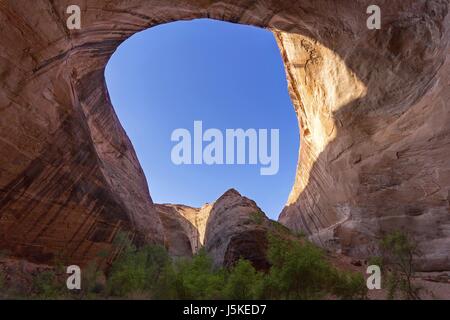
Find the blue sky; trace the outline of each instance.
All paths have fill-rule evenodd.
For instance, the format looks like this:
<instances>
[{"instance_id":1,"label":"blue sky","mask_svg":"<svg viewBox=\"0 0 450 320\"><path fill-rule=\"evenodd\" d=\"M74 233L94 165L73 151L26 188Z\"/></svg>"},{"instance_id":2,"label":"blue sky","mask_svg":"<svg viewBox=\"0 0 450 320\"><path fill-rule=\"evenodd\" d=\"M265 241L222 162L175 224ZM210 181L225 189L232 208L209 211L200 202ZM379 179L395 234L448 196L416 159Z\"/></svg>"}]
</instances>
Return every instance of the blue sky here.
<instances>
[{"instance_id":1,"label":"blue sky","mask_svg":"<svg viewBox=\"0 0 450 320\"><path fill-rule=\"evenodd\" d=\"M120 120L133 144L146 175L153 200L157 203L177 203L199 207L208 202L214 201L230 188L234 188L257 203L270 217L276 219L286 201L294 181L299 145L299 132L296 117L288 93L285 73L279 50L272 34L266 30L223 22L204 19L161 25L136 34L121 45L109 62L106 71L106 79L113 104ZM175 129L186 128L192 132L195 120L202 120L204 129L215 128L222 130L239 128L280 129L280 168L278 174L270 176L260 176L260 165L174 165L171 160L171 151L176 143L171 141L171 134Z\"/></svg>"}]
</instances>

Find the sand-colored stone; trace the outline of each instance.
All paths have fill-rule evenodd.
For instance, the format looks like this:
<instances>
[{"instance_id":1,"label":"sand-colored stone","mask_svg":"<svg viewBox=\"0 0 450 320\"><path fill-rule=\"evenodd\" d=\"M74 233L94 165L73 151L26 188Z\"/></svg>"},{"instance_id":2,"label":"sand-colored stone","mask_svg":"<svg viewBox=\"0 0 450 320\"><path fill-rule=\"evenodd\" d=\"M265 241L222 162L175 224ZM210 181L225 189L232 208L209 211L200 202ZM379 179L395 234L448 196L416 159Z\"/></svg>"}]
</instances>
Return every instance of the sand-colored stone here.
<instances>
[{"instance_id":1,"label":"sand-colored stone","mask_svg":"<svg viewBox=\"0 0 450 320\"><path fill-rule=\"evenodd\" d=\"M205 231L212 205L206 204L201 208L195 208L183 205L163 204L156 204L155 207L163 223L165 238L166 242L165 244L171 254L175 256L190 256L198 252L203 247L204 243ZM187 239L188 244L185 243Z\"/></svg>"},{"instance_id":2,"label":"sand-colored stone","mask_svg":"<svg viewBox=\"0 0 450 320\"><path fill-rule=\"evenodd\" d=\"M160 214L167 237L166 245L170 253L174 256L190 256L198 252L199 248L205 248L206 252L211 256L215 264L219 266L233 266L241 257L251 261L256 268L263 270L269 267L266 256L269 232L275 232L280 233L280 229L286 228L273 221L270 221L253 200L243 196L236 190L230 189L218 199L212 203L206 204L201 208L194 208L182 205L156 205L157 210ZM186 250L188 241L191 251Z\"/></svg>"},{"instance_id":3,"label":"sand-colored stone","mask_svg":"<svg viewBox=\"0 0 450 320\"><path fill-rule=\"evenodd\" d=\"M241 258L249 260L258 269L269 269L269 264L266 258L266 254L268 242L267 234L271 228L272 224L262 211L253 200L243 197L240 193L233 189L229 190L214 203L211 210L206 228L204 245L206 250L217 265L232 266Z\"/></svg>"},{"instance_id":4,"label":"sand-colored stone","mask_svg":"<svg viewBox=\"0 0 450 320\"><path fill-rule=\"evenodd\" d=\"M377 1L382 10L382 30L374 31L366 28L366 8L374 1L336 0L232 0L217 1L209 0L79 0L82 11L82 30L69 32L66 27L66 8L74 2L70 0L2 0L0 6L0 249L6 249L17 255L44 262L63 256L74 263L84 263L108 247L118 230L129 230L141 240L162 243L164 239L163 225L152 203L144 176L132 147L113 110L105 85L104 68L113 51L128 37L141 30L166 22L206 17L273 29L279 43L286 68L290 92L297 112L302 136L297 177L288 203L279 220L293 229L304 231L323 246L355 256L366 256L376 250L376 239L382 232L401 227L416 237L424 254L421 268L428 270L450 269L450 163L447 158L450 153L449 27L448 0L393 0Z\"/></svg>"}]
</instances>

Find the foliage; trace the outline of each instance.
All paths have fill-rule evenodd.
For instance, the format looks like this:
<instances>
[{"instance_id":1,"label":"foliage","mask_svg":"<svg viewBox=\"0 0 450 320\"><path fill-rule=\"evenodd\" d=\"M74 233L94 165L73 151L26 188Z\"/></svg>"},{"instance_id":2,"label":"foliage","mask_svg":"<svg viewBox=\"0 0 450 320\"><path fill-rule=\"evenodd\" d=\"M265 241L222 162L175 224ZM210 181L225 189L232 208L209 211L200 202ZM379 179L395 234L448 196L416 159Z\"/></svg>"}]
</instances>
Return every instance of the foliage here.
<instances>
[{"instance_id":1,"label":"foliage","mask_svg":"<svg viewBox=\"0 0 450 320\"><path fill-rule=\"evenodd\" d=\"M81 295L82 299L94 299L98 297L98 295L104 294L106 289L106 285L103 279L103 274L96 262L92 262L86 266L83 270L82 274Z\"/></svg>"},{"instance_id":2,"label":"foliage","mask_svg":"<svg viewBox=\"0 0 450 320\"><path fill-rule=\"evenodd\" d=\"M368 260L368 265L375 265L379 267L381 268L379 269L383 269L383 258L380 256L373 256L375 257L370 257Z\"/></svg>"},{"instance_id":3,"label":"foliage","mask_svg":"<svg viewBox=\"0 0 450 320\"><path fill-rule=\"evenodd\" d=\"M421 289L413 284L413 280L415 273L415 267L414 263L416 258L420 255L416 242L406 234L399 231L395 231L386 235L381 241L380 246L382 254L380 258L387 277L388 298L393 299L397 293L401 294L405 299L412 300L416 300L420 299L419 293Z\"/></svg>"},{"instance_id":4,"label":"foliage","mask_svg":"<svg viewBox=\"0 0 450 320\"><path fill-rule=\"evenodd\" d=\"M59 299L64 297L64 289L63 284L59 281L55 272L51 271L43 271L38 274L34 277L33 282L33 292L36 298L41 299Z\"/></svg>"},{"instance_id":5,"label":"foliage","mask_svg":"<svg viewBox=\"0 0 450 320\"><path fill-rule=\"evenodd\" d=\"M218 299L222 298L222 292L225 282L225 270L214 267L212 260L203 249L198 254L191 259L182 259L175 262L167 271L164 284L170 295L168 296L162 294L162 298L181 299Z\"/></svg>"},{"instance_id":6,"label":"foliage","mask_svg":"<svg viewBox=\"0 0 450 320\"><path fill-rule=\"evenodd\" d=\"M3 273L0 269L0 292L4 290L3 289L5 285L5 278Z\"/></svg>"},{"instance_id":7,"label":"foliage","mask_svg":"<svg viewBox=\"0 0 450 320\"><path fill-rule=\"evenodd\" d=\"M306 233L304 231L300 230L301 231L297 231L295 234L296 237L299 238L306 238Z\"/></svg>"},{"instance_id":8,"label":"foliage","mask_svg":"<svg viewBox=\"0 0 450 320\"><path fill-rule=\"evenodd\" d=\"M157 282L164 269L169 262L169 257L165 249L160 246L148 246L138 249L131 245L129 245L123 249L122 253L111 268L107 282L107 294L114 296L127 296L133 292L151 290L153 285Z\"/></svg>"},{"instance_id":9,"label":"foliage","mask_svg":"<svg viewBox=\"0 0 450 320\"><path fill-rule=\"evenodd\" d=\"M196 300L209 299L229 299L233 300L264 299L317 299L333 297L347 299L364 298L367 293L363 276L337 270L327 259L323 251L304 239L280 237L279 233L273 233L269 238L268 259L271 265L270 271L262 272L257 271L248 260L240 259L234 266L227 269L215 266L211 257L203 250L191 258L171 259L164 247L158 246L135 247L126 235L120 236L115 241L116 249L120 247L120 252L105 275L95 262L82 269L82 291L68 293L64 281L59 281L56 272L45 271L36 276L33 283L33 291L38 298L52 299L57 298L80 298L84 299L101 298L190 299Z\"/></svg>"},{"instance_id":10,"label":"foliage","mask_svg":"<svg viewBox=\"0 0 450 320\"><path fill-rule=\"evenodd\" d=\"M336 269L334 276L335 276L335 280L332 292L336 296L346 300L353 299L367 299L367 287L365 279L362 274L354 273L343 271L337 271Z\"/></svg>"},{"instance_id":11,"label":"foliage","mask_svg":"<svg viewBox=\"0 0 450 320\"><path fill-rule=\"evenodd\" d=\"M256 270L248 260L240 259L234 267L230 270L228 275L226 284L224 288L224 298L232 300L243 300L258 299L261 294L260 293L264 275Z\"/></svg>"},{"instance_id":12,"label":"foliage","mask_svg":"<svg viewBox=\"0 0 450 320\"><path fill-rule=\"evenodd\" d=\"M280 223L272 220L271 222L272 228L273 226L273 231L281 235L285 234L286 235L291 234L291 232L287 227Z\"/></svg>"},{"instance_id":13,"label":"foliage","mask_svg":"<svg viewBox=\"0 0 450 320\"><path fill-rule=\"evenodd\" d=\"M249 218L251 222L256 224L259 225L263 224L265 218L265 214L261 211L256 211L251 213Z\"/></svg>"},{"instance_id":14,"label":"foliage","mask_svg":"<svg viewBox=\"0 0 450 320\"><path fill-rule=\"evenodd\" d=\"M323 251L310 243L305 241L301 243L296 241L289 241L274 237L271 237L269 246L268 257L272 267L265 281L263 293L263 298L274 299L320 299L332 295L345 299L356 298L361 298L365 296L366 292L365 282L363 277L339 271L335 268L325 259Z\"/></svg>"}]
</instances>

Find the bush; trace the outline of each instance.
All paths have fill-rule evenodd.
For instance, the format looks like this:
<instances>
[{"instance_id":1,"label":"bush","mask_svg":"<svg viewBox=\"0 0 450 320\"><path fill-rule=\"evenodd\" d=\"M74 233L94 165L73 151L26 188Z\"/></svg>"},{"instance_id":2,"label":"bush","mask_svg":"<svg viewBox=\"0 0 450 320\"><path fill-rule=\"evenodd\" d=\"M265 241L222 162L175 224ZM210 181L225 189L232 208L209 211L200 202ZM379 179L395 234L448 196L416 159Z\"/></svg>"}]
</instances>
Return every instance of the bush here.
<instances>
[{"instance_id":1,"label":"bush","mask_svg":"<svg viewBox=\"0 0 450 320\"><path fill-rule=\"evenodd\" d=\"M62 282L58 281L57 275L52 271L43 271L36 276L33 280L33 292L38 299L59 299L64 297L64 286Z\"/></svg>"},{"instance_id":2,"label":"bush","mask_svg":"<svg viewBox=\"0 0 450 320\"><path fill-rule=\"evenodd\" d=\"M255 211L250 214L249 221L258 225L262 225L266 217L264 213L261 211Z\"/></svg>"},{"instance_id":3,"label":"bush","mask_svg":"<svg viewBox=\"0 0 450 320\"><path fill-rule=\"evenodd\" d=\"M323 251L309 242L303 241L303 242L283 240L275 237L270 237L269 242L269 246L268 257L272 267L264 284L262 297L272 299L320 299L332 295L345 299L354 298L363 298L366 294L366 290L364 278L360 275L353 274L339 271L330 264L325 258Z\"/></svg>"},{"instance_id":4,"label":"bush","mask_svg":"<svg viewBox=\"0 0 450 320\"><path fill-rule=\"evenodd\" d=\"M4 288L5 284L4 285L5 281L5 278L3 273L0 269L0 292L2 292Z\"/></svg>"},{"instance_id":5,"label":"bush","mask_svg":"<svg viewBox=\"0 0 450 320\"><path fill-rule=\"evenodd\" d=\"M335 277L336 281L333 287L332 291L334 295L343 299L349 300L350 299L367 299L367 291L368 291L365 279L362 274L353 273L349 272L341 271L336 271Z\"/></svg>"},{"instance_id":6,"label":"bush","mask_svg":"<svg viewBox=\"0 0 450 320\"><path fill-rule=\"evenodd\" d=\"M96 262L92 262L83 269L82 276L81 297L84 299L96 299L100 295L106 294L106 286L103 272L99 268Z\"/></svg>"},{"instance_id":7,"label":"bush","mask_svg":"<svg viewBox=\"0 0 450 320\"><path fill-rule=\"evenodd\" d=\"M146 291L151 293L153 287L158 280L164 269L170 261L169 257L165 249L160 246L146 246L138 250L132 245L125 247L120 255L111 268L107 282L107 290L108 294L113 296L124 297L133 293Z\"/></svg>"},{"instance_id":8,"label":"bush","mask_svg":"<svg viewBox=\"0 0 450 320\"><path fill-rule=\"evenodd\" d=\"M171 282L171 292L175 294L174 299L218 299L222 298L222 292L225 282L225 272L222 268L214 268L212 260L203 249L198 254L191 259L182 259L176 262L171 270L173 278Z\"/></svg>"},{"instance_id":9,"label":"bush","mask_svg":"<svg viewBox=\"0 0 450 320\"><path fill-rule=\"evenodd\" d=\"M229 272L224 290L224 298L232 300L244 300L257 299L261 295L260 290L262 283L263 278L263 274L256 271L252 264L248 260L240 259L237 263Z\"/></svg>"},{"instance_id":10,"label":"bush","mask_svg":"<svg viewBox=\"0 0 450 320\"><path fill-rule=\"evenodd\" d=\"M36 276L33 282L33 292L37 297L46 299L63 298L92 298L105 297L121 298L186 299L198 300L209 299L230 299L234 300L265 299L317 299L331 297L337 297L345 299L364 298L366 293L365 282L363 276L340 271L333 267L322 250L303 239L293 238L286 240L275 233L269 236L269 246L267 254L271 267L267 273L258 272L248 260L241 259L232 267L228 269L215 267L212 258L203 250L190 259L171 259L165 249L160 246L145 246L138 249L125 237L118 237L116 244L121 251L105 276L96 263L83 268L82 277L82 292L68 293L65 287L65 281L58 282L57 273L46 271Z\"/></svg>"},{"instance_id":11,"label":"bush","mask_svg":"<svg viewBox=\"0 0 450 320\"><path fill-rule=\"evenodd\" d=\"M269 298L282 299L311 299L322 298L326 291L328 283L327 278L330 274L330 269L324 260L321 251L309 244L301 244L297 242L288 242L271 236L268 254L269 261L272 265L267 281L268 290L271 292Z\"/></svg>"},{"instance_id":12,"label":"bush","mask_svg":"<svg viewBox=\"0 0 450 320\"><path fill-rule=\"evenodd\" d=\"M387 277L388 298L391 299L395 298L396 294L399 293L406 299L411 300L416 300L420 299L420 288L414 285L412 281L415 274L415 268L414 261L420 254L415 241L406 234L399 231L395 231L385 236L381 241L380 246L382 252L381 263L384 267L385 274Z\"/></svg>"},{"instance_id":13,"label":"bush","mask_svg":"<svg viewBox=\"0 0 450 320\"><path fill-rule=\"evenodd\" d=\"M368 265L375 265L379 267L381 268L379 269L383 269L383 258L379 256L373 256L375 257L370 257L368 260Z\"/></svg>"}]
</instances>

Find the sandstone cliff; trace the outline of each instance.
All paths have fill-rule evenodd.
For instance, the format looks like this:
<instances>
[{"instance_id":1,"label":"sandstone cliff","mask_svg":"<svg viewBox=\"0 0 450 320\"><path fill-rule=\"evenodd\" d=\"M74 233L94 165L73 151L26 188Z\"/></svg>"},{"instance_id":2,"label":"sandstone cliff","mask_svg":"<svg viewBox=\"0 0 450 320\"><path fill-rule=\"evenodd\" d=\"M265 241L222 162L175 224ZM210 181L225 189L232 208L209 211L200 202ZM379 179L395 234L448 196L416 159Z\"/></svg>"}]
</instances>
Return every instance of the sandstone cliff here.
<instances>
[{"instance_id":1,"label":"sandstone cliff","mask_svg":"<svg viewBox=\"0 0 450 320\"><path fill-rule=\"evenodd\" d=\"M163 223L166 245L172 255L179 256L189 256L198 252L202 246L203 248L205 231L211 208L211 205L206 205L201 208L193 208L186 205L158 204L155 206ZM179 245L188 248L188 250L181 249ZM181 244L185 242L185 246Z\"/></svg>"},{"instance_id":2,"label":"sandstone cliff","mask_svg":"<svg viewBox=\"0 0 450 320\"><path fill-rule=\"evenodd\" d=\"M232 266L239 258L244 258L250 261L258 269L267 269L269 266L266 259L267 241L267 233L270 228L270 221L261 210L254 201L242 196L235 190L231 189L224 194L213 204L208 221L205 234L205 246L206 250L213 258L217 265Z\"/></svg>"},{"instance_id":3,"label":"sandstone cliff","mask_svg":"<svg viewBox=\"0 0 450 320\"><path fill-rule=\"evenodd\" d=\"M129 230L140 240L162 243L164 239L163 225L152 203L144 176L131 145L114 112L106 88L103 71L109 58L120 43L138 31L166 22L206 17L273 29L280 46L301 131L301 142L297 178L287 205L280 217L281 222L293 229L306 231L318 244L355 256L366 256L376 249L376 238L382 233L400 227L416 237L424 254L421 268L429 270L450 269L450 163L447 158L450 153L449 27L448 0L400 0L378 1L382 11L382 30L368 30L366 9L373 1L336 0L233 0L215 1L193 0L120 0L114 1L92 0L80 1L82 12L82 30L69 31L66 27L66 8L73 3L69 0L5 0L0 2L0 197L0 249L7 249L15 255L43 262L62 256L73 263L84 263L110 244L118 230Z\"/></svg>"},{"instance_id":4,"label":"sandstone cliff","mask_svg":"<svg viewBox=\"0 0 450 320\"><path fill-rule=\"evenodd\" d=\"M214 202L206 205L199 209L180 205L156 205L157 210L160 214L167 237L166 245L170 253L175 256L190 256L201 248L205 249L213 259L216 265L231 266L241 258L249 260L257 269L267 269L269 265L266 258L267 245L268 241L267 237L269 232L278 232L277 222L270 221L253 200L248 199L232 188ZM186 250L189 246L190 251Z\"/></svg>"}]
</instances>

